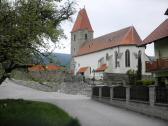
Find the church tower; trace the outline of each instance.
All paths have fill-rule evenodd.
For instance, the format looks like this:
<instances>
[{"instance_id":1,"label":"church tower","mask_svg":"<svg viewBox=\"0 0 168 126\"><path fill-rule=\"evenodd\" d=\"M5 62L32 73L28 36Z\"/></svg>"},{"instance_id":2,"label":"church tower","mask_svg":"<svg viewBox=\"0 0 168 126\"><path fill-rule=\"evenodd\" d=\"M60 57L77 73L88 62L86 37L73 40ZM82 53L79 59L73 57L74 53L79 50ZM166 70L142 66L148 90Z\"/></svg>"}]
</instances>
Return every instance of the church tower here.
<instances>
[{"instance_id":1,"label":"church tower","mask_svg":"<svg viewBox=\"0 0 168 126\"><path fill-rule=\"evenodd\" d=\"M86 42L93 39L93 32L94 32L91 25L85 9L86 8L82 9L81 9L78 14L77 18L71 32L71 54L72 58L71 63L71 70L74 70L75 66L74 59L73 59L77 54L81 46Z\"/></svg>"}]
</instances>

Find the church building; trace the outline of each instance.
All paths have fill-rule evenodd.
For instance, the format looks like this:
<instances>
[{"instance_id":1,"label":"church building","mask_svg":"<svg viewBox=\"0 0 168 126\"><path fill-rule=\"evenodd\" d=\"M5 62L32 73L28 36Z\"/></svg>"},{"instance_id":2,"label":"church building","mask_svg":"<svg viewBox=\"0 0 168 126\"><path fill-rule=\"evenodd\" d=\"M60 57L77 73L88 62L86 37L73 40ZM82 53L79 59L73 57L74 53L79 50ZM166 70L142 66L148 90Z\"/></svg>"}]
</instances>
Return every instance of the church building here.
<instances>
[{"instance_id":1,"label":"church building","mask_svg":"<svg viewBox=\"0 0 168 126\"><path fill-rule=\"evenodd\" d=\"M98 79L103 79L105 74L109 74L120 75L126 74L128 70L137 70L138 62L138 55L142 56L141 57L142 63L142 74L145 75L151 75L148 73L146 73L145 68L145 61L149 60L145 53L145 47L139 47L139 46L142 42L142 41L137 32L134 26L127 27L96 38L93 37L94 32L89 20L88 16L86 12L85 8L79 11L78 15L72 30L71 33L71 53L72 57L71 64L71 70L73 71L74 75L81 74L85 76L87 78L91 78L95 77L95 79L100 80Z\"/></svg>"}]
</instances>

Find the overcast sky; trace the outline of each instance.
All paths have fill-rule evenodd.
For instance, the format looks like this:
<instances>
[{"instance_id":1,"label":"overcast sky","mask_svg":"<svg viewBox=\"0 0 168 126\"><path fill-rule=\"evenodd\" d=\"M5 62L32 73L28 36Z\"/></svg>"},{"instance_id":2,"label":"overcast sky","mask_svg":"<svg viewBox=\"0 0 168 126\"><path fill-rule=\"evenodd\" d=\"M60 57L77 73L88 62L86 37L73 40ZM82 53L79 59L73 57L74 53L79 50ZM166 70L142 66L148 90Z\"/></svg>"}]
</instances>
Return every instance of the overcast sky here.
<instances>
[{"instance_id":1,"label":"overcast sky","mask_svg":"<svg viewBox=\"0 0 168 126\"><path fill-rule=\"evenodd\" d=\"M142 40L146 37L160 24L165 20L168 16L165 16L164 13L168 7L168 0L79 0L77 1L78 5L76 7L78 12L79 10L85 6L88 15L93 29L94 31L94 36L95 38L102 35L133 25L136 29L142 39ZM66 53L70 53L70 32L77 16L77 13L73 16L73 22L67 22L63 24L62 25L65 31L65 33L68 38L67 40L61 40L61 43L63 43L65 47L64 49L55 49L55 52ZM147 46L146 53L148 55L154 55L154 53L153 44Z\"/></svg>"}]
</instances>

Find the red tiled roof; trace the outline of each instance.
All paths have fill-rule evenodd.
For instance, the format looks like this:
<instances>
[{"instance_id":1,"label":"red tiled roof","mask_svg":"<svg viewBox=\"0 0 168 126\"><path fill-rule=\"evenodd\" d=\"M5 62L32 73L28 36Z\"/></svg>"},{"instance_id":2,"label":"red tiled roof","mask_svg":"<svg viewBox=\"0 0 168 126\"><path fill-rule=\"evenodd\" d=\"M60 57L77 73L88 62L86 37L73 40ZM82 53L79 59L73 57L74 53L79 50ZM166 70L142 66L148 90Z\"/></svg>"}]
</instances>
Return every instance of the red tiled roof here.
<instances>
[{"instance_id":1,"label":"red tiled roof","mask_svg":"<svg viewBox=\"0 0 168 126\"><path fill-rule=\"evenodd\" d=\"M64 69L64 67L53 65L46 65L48 66L42 65L34 65L36 66L29 67L28 70L31 71L42 71L46 70L51 71L60 70Z\"/></svg>"},{"instance_id":2,"label":"red tiled roof","mask_svg":"<svg viewBox=\"0 0 168 126\"><path fill-rule=\"evenodd\" d=\"M86 72L86 70L90 67L81 67L78 72L78 73L82 73Z\"/></svg>"},{"instance_id":3,"label":"red tiled roof","mask_svg":"<svg viewBox=\"0 0 168 126\"><path fill-rule=\"evenodd\" d=\"M97 67L96 72L101 72L106 70L107 68L107 64L103 64L98 68Z\"/></svg>"},{"instance_id":4,"label":"red tiled roof","mask_svg":"<svg viewBox=\"0 0 168 126\"><path fill-rule=\"evenodd\" d=\"M71 32L75 32L79 30L83 30L86 29L91 32L93 32L93 30L91 26L90 22L85 9L83 9L79 11L78 15L72 30Z\"/></svg>"},{"instance_id":5,"label":"red tiled roof","mask_svg":"<svg viewBox=\"0 0 168 126\"><path fill-rule=\"evenodd\" d=\"M103 50L109 48L116 47L114 46L127 45L138 45L142 43L142 41L138 34L133 26L129 27L128 27L115 32L113 32L109 34L99 37L90 41L84 43L79 50L79 51L76 56L84 55L87 54Z\"/></svg>"},{"instance_id":6,"label":"red tiled roof","mask_svg":"<svg viewBox=\"0 0 168 126\"><path fill-rule=\"evenodd\" d=\"M64 67L53 65L48 65L46 66L47 70L51 71L54 70L60 70L64 69Z\"/></svg>"},{"instance_id":7,"label":"red tiled roof","mask_svg":"<svg viewBox=\"0 0 168 126\"><path fill-rule=\"evenodd\" d=\"M148 44L163 38L168 37L168 19L166 19L163 23L158 26L147 38L145 38L142 44L143 45Z\"/></svg>"}]
</instances>

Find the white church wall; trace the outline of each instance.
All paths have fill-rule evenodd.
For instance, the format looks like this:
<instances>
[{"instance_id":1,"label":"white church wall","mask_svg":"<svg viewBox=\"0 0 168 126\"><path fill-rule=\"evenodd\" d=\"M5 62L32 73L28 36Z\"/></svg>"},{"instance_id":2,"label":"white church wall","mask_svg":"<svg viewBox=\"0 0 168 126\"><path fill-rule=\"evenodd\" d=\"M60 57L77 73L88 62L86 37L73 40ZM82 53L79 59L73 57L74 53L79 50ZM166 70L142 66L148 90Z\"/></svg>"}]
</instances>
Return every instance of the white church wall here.
<instances>
[{"instance_id":1,"label":"white church wall","mask_svg":"<svg viewBox=\"0 0 168 126\"><path fill-rule=\"evenodd\" d=\"M74 59L76 63L75 68L75 74L77 73L81 66L82 67L91 67L91 71L93 71L93 68L95 71L98 67L98 60L101 59L101 58L106 56L106 53L108 53L110 49L108 49L104 51L101 51L89 54L76 57ZM93 75L93 72L91 72L90 76L92 79Z\"/></svg>"},{"instance_id":2,"label":"white church wall","mask_svg":"<svg viewBox=\"0 0 168 126\"><path fill-rule=\"evenodd\" d=\"M108 70L107 68L106 72L111 73L120 73L124 74L130 69L138 70L137 69L138 60L137 56L139 51L143 52L142 53L142 74L145 75L150 75L150 73L146 73L145 70L145 61L149 61L148 60L145 54L145 49L144 47L128 46L118 46L113 48L104 50L97 52L76 57L75 58L76 65L75 70L75 74L77 73L81 66L82 67L91 67L91 71L96 70L98 67L98 61L102 58L104 57L105 61L105 62L108 66ZM125 64L125 51L128 49L130 52L130 67L126 67ZM118 60L120 64L120 67L115 68L115 51L119 52L121 55L121 56ZM106 60L106 54L108 54L111 60L109 61ZM90 77L91 79L93 76L93 72L91 72ZM102 76L102 74L97 73L97 76Z\"/></svg>"},{"instance_id":3,"label":"white church wall","mask_svg":"<svg viewBox=\"0 0 168 126\"><path fill-rule=\"evenodd\" d=\"M85 72L84 74L86 78L90 78L90 66Z\"/></svg>"}]
</instances>

